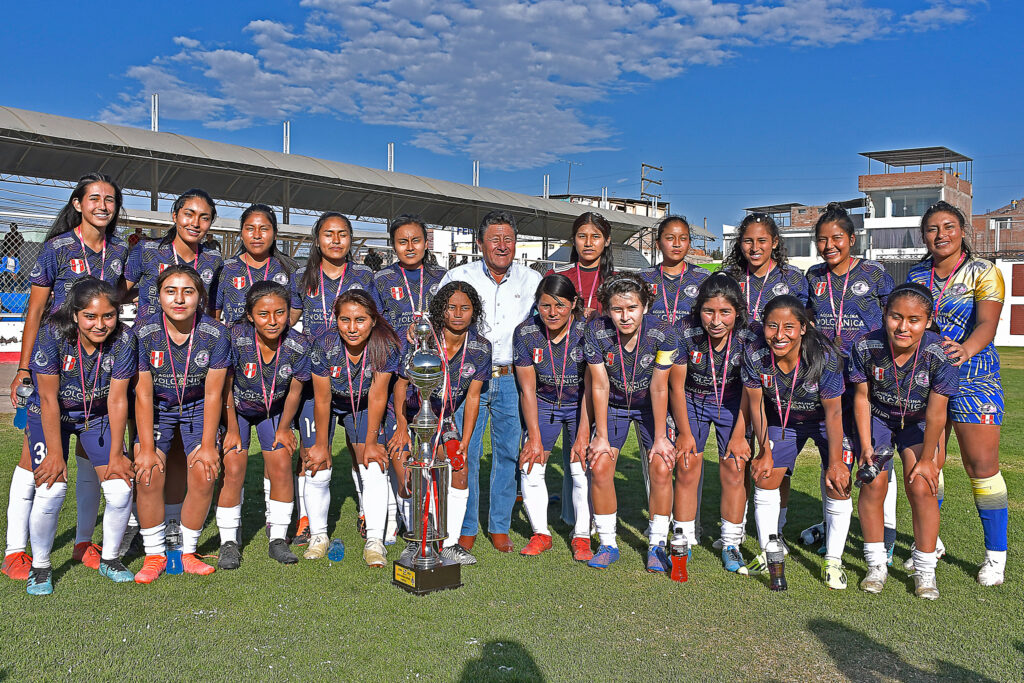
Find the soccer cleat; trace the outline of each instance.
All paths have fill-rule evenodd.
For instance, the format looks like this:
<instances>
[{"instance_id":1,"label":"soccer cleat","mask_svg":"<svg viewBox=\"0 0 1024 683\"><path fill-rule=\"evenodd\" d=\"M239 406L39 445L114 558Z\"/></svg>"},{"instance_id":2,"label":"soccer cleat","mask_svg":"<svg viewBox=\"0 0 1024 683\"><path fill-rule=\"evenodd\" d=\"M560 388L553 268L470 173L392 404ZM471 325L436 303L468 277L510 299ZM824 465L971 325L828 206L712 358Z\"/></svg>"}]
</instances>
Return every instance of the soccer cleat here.
<instances>
[{"instance_id":1,"label":"soccer cleat","mask_svg":"<svg viewBox=\"0 0 1024 683\"><path fill-rule=\"evenodd\" d=\"M712 544L712 549L720 551L724 549L725 545L722 539L720 538L714 540ZM739 547L745 541L747 537L745 531L741 537L739 542L736 547Z\"/></svg>"},{"instance_id":2,"label":"soccer cleat","mask_svg":"<svg viewBox=\"0 0 1024 683\"><path fill-rule=\"evenodd\" d=\"M916 549L916 543L912 543L910 550L910 556L904 563L904 568L909 572L915 572L915 566L913 558L913 554ZM937 538L936 547L936 560L941 559L944 555L946 550L941 538Z\"/></svg>"},{"instance_id":3,"label":"soccer cleat","mask_svg":"<svg viewBox=\"0 0 1024 683\"><path fill-rule=\"evenodd\" d=\"M227 541L220 546L217 568L227 570L239 569L241 561L241 553L237 543L233 541Z\"/></svg>"},{"instance_id":4,"label":"soccer cleat","mask_svg":"<svg viewBox=\"0 0 1024 683\"><path fill-rule=\"evenodd\" d=\"M606 569L613 563L619 559L619 551L617 547L606 545L600 545L596 553L590 561L588 561L588 566L601 569Z\"/></svg>"},{"instance_id":5,"label":"soccer cleat","mask_svg":"<svg viewBox=\"0 0 1024 683\"><path fill-rule=\"evenodd\" d=\"M339 538L331 539L327 552L327 559L331 562L339 562L343 560L345 556L345 547L344 542Z\"/></svg>"},{"instance_id":6,"label":"soccer cleat","mask_svg":"<svg viewBox=\"0 0 1024 683\"><path fill-rule=\"evenodd\" d=\"M847 576L842 564L841 560L830 559L826 559L822 567L822 579L829 588L835 590L845 590L847 586Z\"/></svg>"},{"instance_id":7,"label":"soccer cleat","mask_svg":"<svg viewBox=\"0 0 1024 683\"><path fill-rule=\"evenodd\" d=\"M724 567L726 571L743 575L749 574L748 568L744 564L741 552L737 546L730 545L722 549L721 555Z\"/></svg>"},{"instance_id":8,"label":"soccer cleat","mask_svg":"<svg viewBox=\"0 0 1024 683\"><path fill-rule=\"evenodd\" d=\"M144 560L142 569L133 577L135 582L141 584L148 584L154 581L166 568L167 560L164 555L147 555Z\"/></svg>"},{"instance_id":9,"label":"soccer cleat","mask_svg":"<svg viewBox=\"0 0 1024 683\"><path fill-rule=\"evenodd\" d=\"M449 563L454 563L466 566L477 564L477 559L467 550L456 543L456 545L444 547L440 554L442 559ZM414 546L413 554L416 548Z\"/></svg>"},{"instance_id":10,"label":"soccer cleat","mask_svg":"<svg viewBox=\"0 0 1024 683\"><path fill-rule=\"evenodd\" d=\"M1004 581L1005 565L997 562L991 558L987 558L980 566L977 576L978 583L983 586L990 587L1001 585Z\"/></svg>"},{"instance_id":11,"label":"soccer cleat","mask_svg":"<svg viewBox=\"0 0 1024 683\"><path fill-rule=\"evenodd\" d=\"M937 588L935 572L925 572L915 572L913 575L915 586L915 595L921 598L931 600L935 600L939 598L939 592Z\"/></svg>"},{"instance_id":12,"label":"soccer cleat","mask_svg":"<svg viewBox=\"0 0 1024 683\"><path fill-rule=\"evenodd\" d=\"M381 539L368 539L365 544L363 554L363 558L367 565L371 567L383 567L386 563L386 549Z\"/></svg>"},{"instance_id":13,"label":"soccer cleat","mask_svg":"<svg viewBox=\"0 0 1024 683\"><path fill-rule=\"evenodd\" d=\"M547 550L552 548L552 539L551 535L541 534L534 534L527 545L519 553L525 556L536 556Z\"/></svg>"},{"instance_id":14,"label":"soccer cleat","mask_svg":"<svg viewBox=\"0 0 1024 683\"><path fill-rule=\"evenodd\" d=\"M654 573L667 573L670 569L670 564L669 559L663 544L649 546L647 555L646 566L646 571Z\"/></svg>"},{"instance_id":15,"label":"soccer cleat","mask_svg":"<svg viewBox=\"0 0 1024 683\"><path fill-rule=\"evenodd\" d=\"M303 556L306 559L315 560L324 558L328 550L329 540L327 534L312 535L309 541L308 547Z\"/></svg>"},{"instance_id":16,"label":"soccer cleat","mask_svg":"<svg viewBox=\"0 0 1024 683\"><path fill-rule=\"evenodd\" d=\"M53 593L52 570L50 567L42 568L37 568L33 567L31 570L27 579L27 593L30 595L49 595Z\"/></svg>"},{"instance_id":17,"label":"soccer cleat","mask_svg":"<svg viewBox=\"0 0 1024 683\"><path fill-rule=\"evenodd\" d=\"M594 555L590 544L591 542L589 538L573 537L570 544L574 561L586 562L592 559Z\"/></svg>"},{"instance_id":18,"label":"soccer cleat","mask_svg":"<svg viewBox=\"0 0 1024 683\"><path fill-rule=\"evenodd\" d=\"M753 557L751 561L745 567L748 575L757 575L767 571L767 561L765 553L761 552Z\"/></svg>"},{"instance_id":19,"label":"soccer cleat","mask_svg":"<svg viewBox=\"0 0 1024 683\"><path fill-rule=\"evenodd\" d=\"M0 571L11 579L21 581L27 580L31 569L31 557L23 551L19 551L5 556Z\"/></svg>"},{"instance_id":20,"label":"soccer cleat","mask_svg":"<svg viewBox=\"0 0 1024 683\"><path fill-rule=\"evenodd\" d=\"M360 534L361 538L366 539L366 529L365 514L359 514L357 520L356 527L359 534Z\"/></svg>"},{"instance_id":21,"label":"soccer cleat","mask_svg":"<svg viewBox=\"0 0 1024 683\"><path fill-rule=\"evenodd\" d=\"M214 567L203 562L196 553L182 553L182 564L185 573L200 575L208 575L214 573L215 569Z\"/></svg>"},{"instance_id":22,"label":"soccer cleat","mask_svg":"<svg viewBox=\"0 0 1024 683\"><path fill-rule=\"evenodd\" d=\"M270 558L275 560L283 564L294 564L298 562L297 556L290 551L286 540L282 539L274 539L270 541L268 553Z\"/></svg>"},{"instance_id":23,"label":"soccer cleat","mask_svg":"<svg viewBox=\"0 0 1024 683\"><path fill-rule=\"evenodd\" d=\"M73 560L81 562L86 566L92 569L98 569L100 565L101 555L101 549L99 545L91 542L83 542L75 544L72 557Z\"/></svg>"},{"instance_id":24,"label":"soccer cleat","mask_svg":"<svg viewBox=\"0 0 1024 683\"><path fill-rule=\"evenodd\" d=\"M813 545L822 542L825 537L825 527L822 521L807 528L800 532L800 540L803 545Z\"/></svg>"},{"instance_id":25,"label":"soccer cleat","mask_svg":"<svg viewBox=\"0 0 1024 683\"><path fill-rule=\"evenodd\" d=\"M308 544L311 536L309 526L308 517L304 516L299 519L297 524L296 535L291 539L291 544L300 546Z\"/></svg>"},{"instance_id":26,"label":"soccer cleat","mask_svg":"<svg viewBox=\"0 0 1024 683\"><path fill-rule=\"evenodd\" d=\"M118 553L118 557L122 558L126 556L129 552L135 546L134 542L139 533L140 529L139 525L128 525L122 538L121 544Z\"/></svg>"},{"instance_id":27,"label":"soccer cleat","mask_svg":"<svg viewBox=\"0 0 1024 683\"><path fill-rule=\"evenodd\" d=\"M119 559L109 560L102 559L99 569L99 574L106 577L117 583L122 583L133 582L134 576L131 571L124 566Z\"/></svg>"},{"instance_id":28,"label":"soccer cleat","mask_svg":"<svg viewBox=\"0 0 1024 683\"><path fill-rule=\"evenodd\" d=\"M859 584L860 589L865 592L876 594L882 591L888 575L888 570L886 565L868 566L868 571L865 577Z\"/></svg>"}]
</instances>

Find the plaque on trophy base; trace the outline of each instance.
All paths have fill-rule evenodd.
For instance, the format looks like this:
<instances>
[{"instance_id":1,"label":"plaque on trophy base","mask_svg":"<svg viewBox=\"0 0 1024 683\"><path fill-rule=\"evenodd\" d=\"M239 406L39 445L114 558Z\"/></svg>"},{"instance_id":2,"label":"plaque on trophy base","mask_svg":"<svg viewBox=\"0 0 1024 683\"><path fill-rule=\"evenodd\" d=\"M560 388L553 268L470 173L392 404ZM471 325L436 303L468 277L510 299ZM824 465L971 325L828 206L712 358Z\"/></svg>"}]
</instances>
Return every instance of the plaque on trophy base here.
<instances>
[{"instance_id":1,"label":"plaque on trophy base","mask_svg":"<svg viewBox=\"0 0 1024 683\"><path fill-rule=\"evenodd\" d=\"M419 569L414 566L407 566L396 560L393 564L393 584L415 595L425 595L436 591L459 588L463 585L461 581L461 565L456 563L450 564L442 563L431 568Z\"/></svg>"}]
</instances>

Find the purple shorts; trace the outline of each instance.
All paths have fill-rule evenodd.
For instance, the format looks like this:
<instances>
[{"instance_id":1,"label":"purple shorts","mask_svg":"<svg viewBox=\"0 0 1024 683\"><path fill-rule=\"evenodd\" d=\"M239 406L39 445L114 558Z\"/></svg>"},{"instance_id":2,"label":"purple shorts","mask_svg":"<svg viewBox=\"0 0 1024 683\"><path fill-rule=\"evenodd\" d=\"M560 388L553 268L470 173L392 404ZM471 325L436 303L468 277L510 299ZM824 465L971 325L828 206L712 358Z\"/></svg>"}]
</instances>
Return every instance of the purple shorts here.
<instances>
[{"instance_id":1,"label":"purple shorts","mask_svg":"<svg viewBox=\"0 0 1024 683\"><path fill-rule=\"evenodd\" d=\"M300 445L304 448L308 449L314 445L316 439L315 424L314 401L311 387L304 386L300 406L298 411L294 420L294 426L299 432Z\"/></svg>"},{"instance_id":2,"label":"purple shorts","mask_svg":"<svg viewBox=\"0 0 1024 683\"><path fill-rule=\"evenodd\" d=\"M336 423L340 423L344 428L348 442L354 445L365 444L367 440L368 409L358 411L354 414L350 412L338 413L332 411L330 422L329 443L333 444ZM384 429L377 434L377 441L379 442Z\"/></svg>"},{"instance_id":3,"label":"purple shorts","mask_svg":"<svg viewBox=\"0 0 1024 683\"><path fill-rule=\"evenodd\" d=\"M896 449L898 455L906 449L923 444L925 421L907 423L902 430L895 424L890 424L876 416L872 416L872 439L874 448L890 446ZM894 456L886 465L884 469L888 471L893 468Z\"/></svg>"},{"instance_id":4,"label":"purple shorts","mask_svg":"<svg viewBox=\"0 0 1024 683\"><path fill-rule=\"evenodd\" d=\"M162 409L154 408L154 447L165 455L169 454L175 432L180 433L185 455L190 454L201 445L203 433L204 411L204 401L197 401L183 406L180 415L177 408ZM139 443L137 433L133 443Z\"/></svg>"},{"instance_id":5,"label":"purple shorts","mask_svg":"<svg viewBox=\"0 0 1024 683\"><path fill-rule=\"evenodd\" d=\"M653 412L649 404L645 406L628 408L608 404L607 411L607 419L608 439L611 447L620 450L624 445L629 433L630 424L635 423L637 427L637 436L643 449L648 450L652 447L655 429Z\"/></svg>"},{"instance_id":6,"label":"purple shorts","mask_svg":"<svg viewBox=\"0 0 1024 683\"><path fill-rule=\"evenodd\" d=\"M107 415L90 417L89 431L84 431L84 423L74 423L60 420L62 446L64 461L68 460L71 434L75 434L91 464L95 467L106 466L109 462L111 443L111 436L109 420ZM47 453L41 416L29 410L27 417L27 426L26 431L29 443L33 472L40 464Z\"/></svg>"},{"instance_id":7,"label":"purple shorts","mask_svg":"<svg viewBox=\"0 0 1024 683\"><path fill-rule=\"evenodd\" d=\"M798 455L802 450L809 439L813 440L818 449L823 468L827 466L828 460L828 439L824 422L813 424L801 424L794 427L788 427L784 430L779 426L768 425L768 437L772 444L772 452L775 468L785 467L789 476L793 473ZM852 462L848 465L852 467Z\"/></svg>"},{"instance_id":8,"label":"purple shorts","mask_svg":"<svg viewBox=\"0 0 1024 683\"><path fill-rule=\"evenodd\" d=\"M690 428L695 440L697 453L703 453L710 433L710 427L714 423L719 458L724 454L740 409L740 398L724 402L720 408L712 396L707 396L706 400L700 399L690 393L687 397L687 410Z\"/></svg>"},{"instance_id":9,"label":"purple shorts","mask_svg":"<svg viewBox=\"0 0 1024 683\"><path fill-rule=\"evenodd\" d=\"M274 449L275 436L280 420L280 414L274 415L269 418L262 416L247 416L240 413L236 413L241 441L242 450L247 453L249 451L252 427L256 428L257 437L262 451L269 452L280 449L281 445Z\"/></svg>"},{"instance_id":10,"label":"purple shorts","mask_svg":"<svg viewBox=\"0 0 1024 683\"><path fill-rule=\"evenodd\" d=\"M559 435L563 435L562 446L563 450L569 450L577 435L580 405L576 404L558 406L557 404L546 401L538 397L537 401L539 429L541 435L542 447L545 452L550 452L557 442ZM521 447L526 444L527 434L524 429L521 441ZM611 424L609 415L609 429Z\"/></svg>"}]
</instances>

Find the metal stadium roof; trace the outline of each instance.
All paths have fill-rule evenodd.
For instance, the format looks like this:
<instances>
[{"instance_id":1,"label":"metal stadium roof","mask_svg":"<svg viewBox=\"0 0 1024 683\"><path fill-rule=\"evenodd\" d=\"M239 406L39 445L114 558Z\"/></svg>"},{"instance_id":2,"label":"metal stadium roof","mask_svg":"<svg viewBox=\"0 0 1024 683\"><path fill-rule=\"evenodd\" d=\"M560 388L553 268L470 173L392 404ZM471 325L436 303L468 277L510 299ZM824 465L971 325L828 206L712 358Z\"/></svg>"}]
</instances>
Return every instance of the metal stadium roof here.
<instances>
[{"instance_id":1,"label":"metal stadium roof","mask_svg":"<svg viewBox=\"0 0 1024 683\"><path fill-rule=\"evenodd\" d=\"M860 155L872 160L891 166L897 167L964 162L969 162L973 159L943 146L915 148L860 153Z\"/></svg>"},{"instance_id":2,"label":"metal stadium roof","mask_svg":"<svg viewBox=\"0 0 1024 683\"><path fill-rule=\"evenodd\" d=\"M70 181L96 169L115 177L124 188L177 195L192 187L202 187L219 200L247 203L256 201L294 209L335 210L355 217L388 219L403 213L417 213L430 224L449 227L475 228L484 214L493 209L509 210L516 217L521 233L567 239L573 221L586 208L549 199L290 154L255 149L175 134L101 123L0 106L0 174ZM615 240L620 242L640 230L652 226L649 218L613 211L605 213L613 226Z\"/></svg>"}]
</instances>

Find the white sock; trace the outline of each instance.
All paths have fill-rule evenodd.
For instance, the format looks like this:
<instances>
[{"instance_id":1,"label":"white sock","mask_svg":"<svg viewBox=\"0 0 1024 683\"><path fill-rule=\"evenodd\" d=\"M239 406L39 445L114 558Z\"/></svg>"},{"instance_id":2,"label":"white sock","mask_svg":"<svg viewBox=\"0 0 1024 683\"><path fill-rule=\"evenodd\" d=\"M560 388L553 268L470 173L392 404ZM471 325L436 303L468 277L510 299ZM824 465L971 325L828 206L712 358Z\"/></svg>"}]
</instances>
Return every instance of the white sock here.
<instances>
[{"instance_id":1,"label":"white sock","mask_svg":"<svg viewBox=\"0 0 1024 683\"><path fill-rule=\"evenodd\" d=\"M737 524L729 522L723 518L721 520L721 537L723 546L739 546L742 541L744 528L742 524Z\"/></svg>"},{"instance_id":2,"label":"white sock","mask_svg":"<svg viewBox=\"0 0 1024 683\"><path fill-rule=\"evenodd\" d=\"M937 559L936 552L924 552L914 548L912 555L914 562L915 572L931 573L935 572L937 565Z\"/></svg>"},{"instance_id":3,"label":"white sock","mask_svg":"<svg viewBox=\"0 0 1024 683\"><path fill-rule=\"evenodd\" d=\"M783 530L786 524L787 519L788 507L780 507L779 519L778 528L778 534L783 536ZM781 500L781 494L780 497Z\"/></svg>"},{"instance_id":4,"label":"white sock","mask_svg":"<svg viewBox=\"0 0 1024 683\"><path fill-rule=\"evenodd\" d=\"M366 523L367 540L375 539L383 541L387 522L387 506L389 485L385 473L378 464L372 464L367 467L359 464L358 471L361 479L364 505L363 506Z\"/></svg>"},{"instance_id":5,"label":"white sock","mask_svg":"<svg viewBox=\"0 0 1024 683\"><path fill-rule=\"evenodd\" d=\"M754 512L757 529L758 539L763 550L766 546L772 531L777 531L781 504L781 492L777 489L764 489L754 486Z\"/></svg>"},{"instance_id":6,"label":"white sock","mask_svg":"<svg viewBox=\"0 0 1024 683\"><path fill-rule=\"evenodd\" d=\"M141 528L140 533L142 536L146 556L155 555L165 555L166 551L166 527L165 523L161 523L151 528Z\"/></svg>"},{"instance_id":7,"label":"white sock","mask_svg":"<svg viewBox=\"0 0 1024 683\"><path fill-rule=\"evenodd\" d=\"M269 524L269 505L271 490L271 483L269 478L265 477L263 478L264 489L265 516Z\"/></svg>"},{"instance_id":8,"label":"white sock","mask_svg":"<svg viewBox=\"0 0 1024 683\"><path fill-rule=\"evenodd\" d=\"M826 512L825 516L826 530L826 551L825 555L826 559L841 560L845 546L852 516L853 506L852 499L839 500L826 497Z\"/></svg>"},{"instance_id":9,"label":"white sock","mask_svg":"<svg viewBox=\"0 0 1024 683\"><path fill-rule=\"evenodd\" d=\"M889 473L889 481L887 490L883 505L883 510L884 526L891 529L895 529L897 525L896 517L897 513L897 507L898 487L896 479L895 467Z\"/></svg>"},{"instance_id":10,"label":"white sock","mask_svg":"<svg viewBox=\"0 0 1024 683\"><path fill-rule=\"evenodd\" d=\"M449 484L448 492L447 529L448 537L443 543L443 547L449 547L457 545L468 504L469 493L468 489L458 489L453 487Z\"/></svg>"},{"instance_id":11,"label":"white sock","mask_svg":"<svg viewBox=\"0 0 1024 683\"><path fill-rule=\"evenodd\" d=\"M864 542L864 556L866 563L869 567L876 566L884 566L887 562L887 553L884 542Z\"/></svg>"},{"instance_id":12,"label":"white sock","mask_svg":"<svg viewBox=\"0 0 1024 683\"><path fill-rule=\"evenodd\" d=\"M169 504L165 504L165 517L164 521L165 525L171 520L176 520L180 522L183 503Z\"/></svg>"},{"instance_id":13,"label":"white sock","mask_svg":"<svg viewBox=\"0 0 1024 683\"><path fill-rule=\"evenodd\" d=\"M384 473L387 480L387 494L388 498L387 505L387 514L385 530L385 538L388 540L393 540L397 537L398 529L398 517L397 494L393 483L394 476L390 468Z\"/></svg>"},{"instance_id":14,"label":"white sock","mask_svg":"<svg viewBox=\"0 0 1024 683\"><path fill-rule=\"evenodd\" d=\"M50 568L50 554L55 537L60 509L65 499L67 488L67 483L55 483L49 487L45 485L36 488L30 519L30 528L32 552L32 567L37 568Z\"/></svg>"},{"instance_id":15,"label":"white sock","mask_svg":"<svg viewBox=\"0 0 1024 683\"><path fill-rule=\"evenodd\" d=\"M12 475L7 513L7 520L6 555L18 552L24 552L28 546L29 530L29 522L35 490L34 473L20 467L16 467Z\"/></svg>"},{"instance_id":16,"label":"white sock","mask_svg":"<svg viewBox=\"0 0 1024 683\"><path fill-rule=\"evenodd\" d=\"M269 500L267 503L267 516L270 526L270 540L286 538L287 530L291 520L291 516L294 503L290 501L288 502Z\"/></svg>"},{"instance_id":17,"label":"white sock","mask_svg":"<svg viewBox=\"0 0 1024 683\"><path fill-rule=\"evenodd\" d=\"M696 535L696 520L690 520L681 522L682 532L686 537L688 545L693 546L699 545Z\"/></svg>"},{"instance_id":18,"label":"white sock","mask_svg":"<svg viewBox=\"0 0 1024 683\"><path fill-rule=\"evenodd\" d=\"M649 545L652 546L662 545L666 543L669 529L669 515L655 515L651 516L650 526Z\"/></svg>"},{"instance_id":19,"label":"white sock","mask_svg":"<svg viewBox=\"0 0 1024 683\"><path fill-rule=\"evenodd\" d=\"M572 480L572 500L575 516L574 537L589 538L591 533L591 511L589 499L589 485L586 472L581 462L572 462L569 467Z\"/></svg>"},{"instance_id":20,"label":"white sock","mask_svg":"<svg viewBox=\"0 0 1024 683\"><path fill-rule=\"evenodd\" d=\"M594 514L593 517L599 538L599 544L617 548L616 533L616 521L617 513L612 513L608 514Z\"/></svg>"},{"instance_id":21,"label":"white sock","mask_svg":"<svg viewBox=\"0 0 1024 683\"><path fill-rule=\"evenodd\" d=\"M330 490L330 485L332 473L332 468L319 471L315 474L306 474L306 485L305 489L306 509L309 520L311 535L327 534L327 520L331 497Z\"/></svg>"},{"instance_id":22,"label":"white sock","mask_svg":"<svg viewBox=\"0 0 1024 683\"><path fill-rule=\"evenodd\" d=\"M182 536L182 554L188 554L195 553L198 545L199 538L202 532L201 528L197 530L191 529L181 523L180 527Z\"/></svg>"},{"instance_id":23,"label":"white sock","mask_svg":"<svg viewBox=\"0 0 1024 683\"><path fill-rule=\"evenodd\" d=\"M535 534L549 534L547 515L548 499L548 491L545 479L546 466L535 462L529 474L524 468L521 472L521 484L523 499L523 504Z\"/></svg>"},{"instance_id":24,"label":"white sock","mask_svg":"<svg viewBox=\"0 0 1024 683\"><path fill-rule=\"evenodd\" d=\"M76 484L75 488L76 502L76 535L75 544L86 542L91 542L95 528L98 514L101 493L99 480L94 467L91 462L86 459L76 457Z\"/></svg>"},{"instance_id":25,"label":"white sock","mask_svg":"<svg viewBox=\"0 0 1024 683\"><path fill-rule=\"evenodd\" d=\"M364 507L362 483L359 474L358 467L353 467L351 471L351 475L354 483L357 496L359 515L365 516L365 511Z\"/></svg>"},{"instance_id":26,"label":"white sock","mask_svg":"<svg viewBox=\"0 0 1024 683\"><path fill-rule=\"evenodd\" d=\"M297 508L297 514L299 519L307 516L305 501L305 493L307 477L305 476L295 476L295 501Z\"/></svg>"},{"instance_id":27,"label":"white sock","mask_svg":"<svg viewBox=\"0 0 1024 683\"><path fill-rule=\"evenodd\" d=\"M220 538L221 545L229 541L239 544L239 531L241 520L241 503L230 507L217 506L215 516Z\"/></svg>"},{"instance_id":28,"label":"white sock","mask_svg":"<svg viewBox=\"0 0 1024 683\"><path fill-rule=\"evenodd\" d=\"M103 517L102 559L109 560L117 559L121 544L131 512L132 500L132 489L123 479L111 479L102 482L101 486L105 501Z\"/></svg>"},{"instance_id":29,"label":"white sock","mask_svg":"<svg viewBox=\"0 0 1024 683\"><path fill-rule=\"evenodd\" d=\"M1002 551L986 550L986 560L990 561L995 564L998 569L1005 570L1007 551Z\"/></svg>"}]
</instances>

